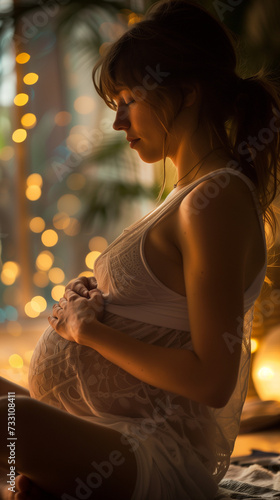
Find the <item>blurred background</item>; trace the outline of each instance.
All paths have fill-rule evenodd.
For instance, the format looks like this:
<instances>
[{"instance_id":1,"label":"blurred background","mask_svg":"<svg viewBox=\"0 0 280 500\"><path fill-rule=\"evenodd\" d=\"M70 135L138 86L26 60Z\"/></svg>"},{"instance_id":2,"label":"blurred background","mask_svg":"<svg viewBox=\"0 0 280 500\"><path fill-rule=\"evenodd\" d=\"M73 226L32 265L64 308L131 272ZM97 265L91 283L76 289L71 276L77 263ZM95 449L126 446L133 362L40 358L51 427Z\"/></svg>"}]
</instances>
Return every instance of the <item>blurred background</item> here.
<instances>
[{"instance_id":1,"label":"blurred background","mask_svg":"<svg viewBox=\"0 0 280 500\"><path fill-rule=\"evenodd\" d=\"M129 225L155 207L162 179L162 163L146 164L130 149L123 133L116 134L112 128L115 113L107 108L94 90L91 78L92 67L108 43L114 41L131 25L138 22L152 2L145 0L96 1L42 0L0 0L0 270L0 375L26 387L29 362L38 338L48 325L47 318L53 304L63 295L65 286L70 279L83 275L91 276L95 258ZM200 3L239 36L240 71L247 76L258 71L263 64L280 79L280 4L274 0L251 0L219 1L201 0ZM256 306L252 344L253 359L249 395L280 401L280 296L279 239L274 246L274 266L267 269L272 285L265 284ZM176 173L172 164L168 164L167 184L162 200L172 188Z\"/></svg>"}]
</instances>

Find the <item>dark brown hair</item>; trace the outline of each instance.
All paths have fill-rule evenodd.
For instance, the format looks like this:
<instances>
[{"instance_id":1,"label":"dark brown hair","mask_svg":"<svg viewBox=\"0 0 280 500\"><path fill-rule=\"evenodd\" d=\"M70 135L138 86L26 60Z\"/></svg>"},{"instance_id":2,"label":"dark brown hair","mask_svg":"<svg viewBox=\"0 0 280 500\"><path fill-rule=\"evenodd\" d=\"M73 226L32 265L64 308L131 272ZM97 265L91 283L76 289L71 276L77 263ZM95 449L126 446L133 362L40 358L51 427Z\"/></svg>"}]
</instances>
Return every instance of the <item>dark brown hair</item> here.
<instances>
[{"instance_id":1,"label":"dark brown hair","mask_svg":"<svg viewBox=\"0 0 280 500\"><path fill-rule=\"evenodd\" d=\"M255 75L244 79L237 74L236 41L232 33L206 10L192 1L184 0L165 0L152 5L143 20L134 25L109 47L93 69L93 82L98 93L109 107L116 109L114 98L120 88L125 87L141 95L144 100L151 104L167 134L174 119L182 108L187 84L198 83L202 91L202 103L199 117L207 124L211 139L216 135L222 142L226 151L233 159L232 165L241 169L253 180L264 218L275 234L276 220L272 206L279 184L280 130L280 107L279 92L273 80L262 70ZM167 154L166 139L163 147L164 169L164 176L159 198L164 190L166 177L165 164Z\"/></svg>"}]
</instances>

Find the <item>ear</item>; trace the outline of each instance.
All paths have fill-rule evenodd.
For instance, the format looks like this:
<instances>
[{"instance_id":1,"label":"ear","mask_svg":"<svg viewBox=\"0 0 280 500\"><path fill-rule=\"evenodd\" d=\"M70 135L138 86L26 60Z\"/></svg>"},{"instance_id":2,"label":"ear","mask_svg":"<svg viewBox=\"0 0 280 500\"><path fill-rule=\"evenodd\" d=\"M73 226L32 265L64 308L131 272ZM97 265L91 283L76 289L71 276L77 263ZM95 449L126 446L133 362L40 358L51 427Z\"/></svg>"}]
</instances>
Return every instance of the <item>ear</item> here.
<instances>
[{"instance_id":1,"label":"ear","mask_svg":"<svg viewBox=\"0 0 280 500\"><path fill-rule=\"evenodd\" d=\"M189 107L193 105L198 99L200 94L198 85L193 84L191 85L187 85L185 88L185 94L184 107Z\"/></svg>"}]
</instances>

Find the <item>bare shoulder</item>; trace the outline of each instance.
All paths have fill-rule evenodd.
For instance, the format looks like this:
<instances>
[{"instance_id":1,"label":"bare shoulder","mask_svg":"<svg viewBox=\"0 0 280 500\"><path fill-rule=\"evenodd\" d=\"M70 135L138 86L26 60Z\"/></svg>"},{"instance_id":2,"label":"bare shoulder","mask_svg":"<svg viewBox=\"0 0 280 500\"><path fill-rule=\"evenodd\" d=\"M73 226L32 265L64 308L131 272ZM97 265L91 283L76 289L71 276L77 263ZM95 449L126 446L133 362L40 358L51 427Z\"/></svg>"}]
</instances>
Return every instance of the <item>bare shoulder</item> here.
<instances>
[{"instance_id":1,"label":"bare shoulder","mask_svg":"<svg viewBox=\"0 0 280 500\"><path fill-rule=\"evenodd\" d=\"M257 216L256 208L250 187L239 176L225 173L220 173L209 179L203 181L184 197L179 207L178 214L179 230L188 225L204 226L208 229L210 223L212 230L219 227L230 230L236 225L241 233L243 229L250 232L256 223L259 227Z\"/></svg>"}]
</instances>

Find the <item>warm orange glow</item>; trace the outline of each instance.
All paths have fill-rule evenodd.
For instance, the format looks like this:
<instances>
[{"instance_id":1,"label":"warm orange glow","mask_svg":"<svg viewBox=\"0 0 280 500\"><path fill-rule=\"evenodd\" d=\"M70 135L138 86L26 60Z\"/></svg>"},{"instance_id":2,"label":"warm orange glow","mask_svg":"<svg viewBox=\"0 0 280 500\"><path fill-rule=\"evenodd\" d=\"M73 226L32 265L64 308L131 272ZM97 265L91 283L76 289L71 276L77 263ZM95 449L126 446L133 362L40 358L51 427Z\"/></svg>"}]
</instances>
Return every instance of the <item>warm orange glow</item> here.
<instances>
[{"instance_id":1,"label":"warm orange glow","mask_svg":"<svg viewBox=\"0 0 280 500\"><path fill-rule=\"evenodd\" d=\"M75 195L71 194L68 194L64 195L58 200L57 205L59 211L61 212L65 212L69 215L73 215L77 213L80 209L81 207L81 203L79 199Z\"/></svg>"},{"instance_id":2,"label":"warm orange glow","mask_svg":"<svg viewBox=\"0 0 280 500\"><path fill-rule=\"evenodd\" d=\"M67 125L71 122L72 118L71 114L70 113L65 111L60 111L62 112L57 113L54 119L54 120L56 124L57 125L62 127Z\"/></svg>"},{"instance_id":3,"label":"warm orange glow","mask_svg":"<svg viewBox=\"0 0 280 500\"><path fill-rule=\"evenodd\" d=\"M20 93L16 95L14 99L14 104L17 106L23 106L28 102L29 98L30 97L26 94L24 93Z\"/></svg>"},{"instance_id":4,"label":"warm orange glow","mask_svg":"<svg viewBox=\"0 0 280 500\"><path fill-rule=\"evenodd\" d=\"M53 263L54 259L54 257L52 253L48 251L42 251L38 256L36 260L36 265L39 270L44 271L48 271L51 267Z\"/></svg>"},{"instance_id":5,"label":"warm orange glow","mask_svg":"<svg viewBox=\"0 0 280 500\"><path fill-rule=\"evenodd\" d=\"M46 246L49 247L56 245L57 241L58 241L58 237L57 233L53 230L49 229L49 230L44 231L41 236L42 243Z\"/></svg>"},{"instance_id":6,"label":"warm orange glow","mask_svg":"<svg viewBox=\"0 0 280 500\"><path fill-rule=\"evenodd\" d=\"M48 274L50 281L51 281L56 284L62 283L64 281L65 277L65 275L62 269L56 267L51 269L50 270Z\"/></svg>"},{"instance_id":7,"label":"warm orange glow","mask_svg":"<svg viewBox=\"0 0 280 500\"><path fill-rule=\"evenodd\" d=\"M101 252L95 251L91 251L93 252L88 253L85 259L85 262L87 266L89 269L93 269L94 264L95 260L99 257L100 253Z\"/></svg>"},{"instance_id":8,"label":"warm orange glow","mask_svg":"<svg viewBox=\"0 0 280 500\"><path fill-rule=\"evenodd\" d=\"M88 244L90 250L93 251L97 251L101 253L102 252L107 248L108 244L107 240L104 237L98 236L91 238Z\"/></svg>"},{"instance_id":9,"label":"warm orange glow","mask_svg":"<svg viewBox=\"0 0 280 500\"><path fill-rule=\"evenodd\" d=\"M30 229L35 233L39 233L43 231L45 227L45 221L40 217L35 217L30 221L29 225Z\"/></svg>"},{"instance_id":10,"label":"warm orange glow","mask_svg":"<svg viewBox=\"0 0 280 500\"><path fill-rule=\"evenodd\" d=\"M1 275L1 280L3 284L8 285L8 286L13 284L18 276L20 272L20 270L19 266L16 262L10 261L6 261L8 262L4 263L2 268Z\"/></svg>"},{"instance_id":11,"label":"warm orange glow","mask_svg":"<svg viewBox=\"0 0 280 500\"><path fill-rule=\"evenodd\" d=\"M22 326L19 322L15 321L9 321L6 326L6 331L11 335L17 337L21 335L22 331Z\"/></svg>"},{"instance_id":12,"label":"warm orange glow","mask_svg":"<svg viewBox=\"0 0 280 500\"><path fill-rule=\"evenodd\" d=\"M74 102L74 108L78 113L83 114L90 114L95 108L95 102L93 98L89 96L79 96Z\"/></svg>"},{"instance_id":13,"label":"warm orange glow","mask_svg":"<svg viewBox=\"0 0 280 500\"><path fill-rule=\"evenodd\" d=\"M25 129L17 129L13 132L12 136L12 140L17 143L21 143L22 142L26 139L27 135L27 133Z\"/></svg>"},{"instance_id":14,"label":"warm orange glow","mask_svg":"<svg viewBox=\"0 0 280 500\"><path fill-rule=\"evenodd\" d=\"M72 216L69 220L69 223L65 229L64 227L64 232L69 236L76 236L80 231L81 230L80 223L76 218L72 218Z\"/></svg>"},{"instance_id":15,"label":"warm orange glow","mask_svg":"<svg viewBox=\"0 0 280 500\"><path fill-rule=\"evenodd\" d=\"M53 224L56 229L65 229L68 225L70 221L70 218L68 214L64 212L58 212L53 218Z\"/></svg>"},{"instance_id":16,"label":"warm orange glow","mask_svg":"<svg viewBox=\"0 0 280 500\"><path fill-rule=\"evenodd\" d=\"M40 314L39 307L33 304L30 302L29 302L24 306L25 313L28 317L35 318L39 316Z\"/></svg>"},{"instance_id":17,"label":"warm orange glow","mask_svg":"<svg viewBox=\"0 0 280 500\"><path fill-rule=\"evenodd\" d=\"M22 368L23 366L23 360L21 356L17 354L12 354L9 358L9 363L12 368Z\"/></svg>"},{"instance_id":18,"label":"warm orange glow","mask_svg":"<svg viewBox=\"0 0 280 500\"><path fill-rule=\"evenodd\" d=\"M24 83L27 85L32 85L36 83L38 81L39 77L36 73L27 73L23 78Z\"/></svg>"},{"instance_id":19,"label":"warm orange glow","mask_svg":"<svg viewBox=\"0 0 280 500\"><path fill-rule=\"evenodd\" d=\"M26 190L26 196L30 201L34 201L38 200L41 196L41 189L40 187L36 185L31 185L33 186L28 186Z\"/></svg>"},{"instance_id":20,"label":"warm orange glow","mask_svg":"<svg viewBox=\"0 0 280 500\"><path fill-rule=\"evenodd\" d=\"M32 308L36 311L43 312L47 307L47 303L44 297L40 296L36 296L31 299L31 304Z\"/></svg>"},{"instance_id":21,"label":"warm orange glow","mask_svg":"<svg viewBox=\"0 0 280 500\"><path fill-rule=\"evenodd\" d=\"M21 122L22 126L28 129L30 129L34 127L36 125L37 121L36 116L32 113L27 113L21 118Z\"/></svg>"},{"instance_id":22,"label":"warm orange glow","mask_svg":"<svg viewBox=\"0 0 280 500\"><path fill-rule=\"evenodd\" d=\"M93 272L91 271L85 271L81 272L78 276L79 277L85 276L86 277L91 277L93 276Z\"/></svg>"},{"instance_id":23,"label":"warm orange glow","mask_svg":"<svg viewBox=\"0 0 280 500\"><path fill-rule=\"evenodd\" d=\"M252 353L256 352L259 346L259 343L257 339L253 338L251 340L251 353Z\"/></svg>"},{"instance_id":24,"label":"warm orange glow","mask_svg":"<svg viewBox=\"0 0 280 500\"><path fill-rule=\"evenodd\" d=\"M19 54L18 54L16 58L16 62L20 64L24 64L29 61L30 57L30 55L28 53L24 52Z\"/></svg>"},{"instance_id":25,"label":"warm orange glow","mask_svg":"<svg viewBox=\"0 0 280 500\"><path fill-rule=\"evenodd\" d=\"M51 294L52 298L56 301L58 301L63 297L65 290L65 286L61 285L57 285L52 289Z\"/></svg>"},{"instance_id":26,"label":"warm orange glow","mask_svg":"<svg viewBox=\"0 0 280 500\"><path fill-rule=\"evenodd\" d=\"M48 285L49 281L48 274L44 271L37 271L33 276L33 282L36 286L40 288L44 288Z\"/></svg>"},{"instance_id":27,"label":"warm orange glow","mask_svg":"<svg viewBox=\"0 0 280 500\"><path fill-rule=\"evenodd\" d=\"M31 186L35 185L41 187L42 187L43 181L41 174L35 173L28 176L26 182L27 186Z\"/></svg>"}]
</instances>

